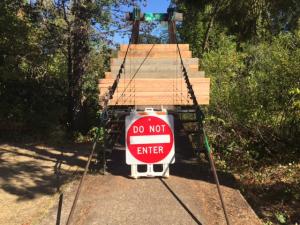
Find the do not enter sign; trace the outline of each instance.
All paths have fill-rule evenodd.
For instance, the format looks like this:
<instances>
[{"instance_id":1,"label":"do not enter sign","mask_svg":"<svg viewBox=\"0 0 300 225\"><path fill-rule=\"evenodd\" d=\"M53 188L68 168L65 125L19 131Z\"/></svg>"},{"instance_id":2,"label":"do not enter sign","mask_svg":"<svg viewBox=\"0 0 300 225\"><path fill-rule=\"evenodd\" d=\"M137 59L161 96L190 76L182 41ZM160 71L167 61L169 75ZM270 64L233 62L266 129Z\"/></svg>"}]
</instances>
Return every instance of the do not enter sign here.
<instances>
[{"instance_id":1,"label":"do not enter sign","mask_svg":"<svg viewBox=\"0 0 300 225\"><path fill-rule=\"evenodd\" d=\"M174 145L173 122L173 117L169 115L158 115L154 112L147 115L141 115L137 113L131 113L131 115L126 118L126 164L157 164L174 163Z\"/></svg>"}]
</instances>

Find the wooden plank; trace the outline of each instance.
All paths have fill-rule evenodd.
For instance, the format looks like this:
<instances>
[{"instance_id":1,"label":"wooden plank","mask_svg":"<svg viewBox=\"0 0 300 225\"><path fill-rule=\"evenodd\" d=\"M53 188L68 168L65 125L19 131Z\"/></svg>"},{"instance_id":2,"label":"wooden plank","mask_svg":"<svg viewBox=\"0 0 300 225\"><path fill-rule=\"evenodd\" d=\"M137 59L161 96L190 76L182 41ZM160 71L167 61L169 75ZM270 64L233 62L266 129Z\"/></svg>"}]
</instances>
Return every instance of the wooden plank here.
<instances>
[{"instance_id":1,"label":"wooden plank","mask_svg":"<svg viewBox=\"0 0 300 225\"><path fill-rule=\"evenodd\" d=\"M109 105L167 105L192 105L193 103L189 96L185 81L180 73L180 66L179 55L176 44L158 44L153 46L152 44L140 44L136 45L131 45L127 56L126 69L126 73L122 75L112 100L109 101ZM204 77L204 71L198 71L198 58L193 58L188 44L180 44L179 46L187 68L192 86L199 104L204 105L209 104L210 79ZM99 98L101 104L101 101L115 80L116 75L126 53L128 45L121 45L118 54L118 58L111 58L111 72L105 72L105 79L100 79L98 86L100 93ZM130 83L130 78L148 54L148 58L144 63L136 78ZM173 79L177 75L178 78ZM150 48L151 50L149 55Z\"/></svg>"},{"instance_id":2,"label":"wooden plank","mask_svg":"<svg viewBox=\"0 0 300 225\"><path fill-rule=\"evenodd\" d=\"M165 94L170 93L182 93L183 95L187 95L188 93L186 90L186 88L182 90L180 89L176 89L170 91L172 92L163 89L149 90L138 91L140 90L136 88L130 88L130 87L125 90L126 89L117 89L115 92L116 95L120 95L125 92L125 94L132 93L136 93L140 95L140 94L145 93L149 95L151 95L148 93L153 93L153 96L156 96L157 93L165 93ZM210 87L206 87L204 88L193 88L195 94L196 93L206 94L208 95L210 89L208 88ZM108 88L100 88L100 95L101 95L105 94L108 90ZM160 94L162 95L164 94Z\"/></svg>"},{"instance_id":3,"label":"wooden plank","mask_svg":"<svg viewBox=\"0 0 300 225\"><path fill-rule=\"evenodd\" d=\"M190 64L189 66L190 70L191 68L195 69L198 69L199 65L198 67L198 64Z\"/></svg>"},{"instance_id":4,"label":"wooden plank","mask_svg":"<svg viewBox=\"0 0 300 225\"><path fill-rule=\"evenodd\" d=\"M184 80L182 79L175 80L157 79L141 79L133 81L129 84L128 80L120 80L118 87L116 91L122 92L125 88L129 88L133 89L134 88L137 92L141 91L142 92L146 92L153 91L151 92L168 91L179 90L183 92L187 91L186 84ZM209 92L210 80L209 78L197 78L193 79L189 79L192 85L195 92L199 90L200 91ZM104 79L99 81L99 83L98 87L102 89L109 89L107 88L113 85L113 80Z\"/></svg>"},{"instance_id":5,"label":"wooden plank","mask_svg":"<svg viewBox=\"0 0 300 225\"><path fill-rule=\"evenodd\" d=\"M127 60L131 60L128 58L145 58L147 55L149 59L150 58L174 58L179 57L179 56L178 52L172 51L159 51L161 52L155 51L151 51L148 56L148 52L144 51L139 51L141 52L129 52L127 56ZM181 54L182 58L191 58L192 56L191 52L189 51L182 51ZM121 51L123 52L118 52L118 58L124 58L126 52Z\"/></svg>"},{"instance_id":6,"label":"wooden plank","mask_svg":"<svg viewBox=\"0 0 300 225\"><path fill-rule=\"evenodd\" d=\"M130 86L128 86L129 79L125 79L125 83L121 80L119 83L113 99L112 99L110 104L114 105L119 98L119 105L174 105L180 105L192 104L190 99L189 99L185 82L183 79L172 80L170 79L138 79ZM210 78L196 78L190 80L193 86L193 89L198 100L199 104L204 105L209 104L209 92ZM107 91L109 86L113 84L114 79L99 79L100 97L104 96ZM177 89L173 82L178 82ZM123 90L127 87L126 91Z\"/></svg>"},{"instance_id":7,"label":"wooden plank","mask_svg":"<svg viewBox=\"0 0 300 225\"><path fill-rule=\"evenodd\" d=\"M152 86L148 84L149 85L136 85L132 84L128 85L121 85L119 84L117 89L116 92L123 92L125 88L133 90L136 92L172 92L174 91L187 92L187 89L185 84L181 85L172 84L172 86L160 85L161 86L158 85ZM196 83L192 83L194 92L195 91L202 91L204 92L209 91L209 83L198 84ZM98 88L105 90L112 86L112 84L100 84L99 83Z\"/></svg>"},{"instance_id":8,"label":"wooden plank","mask_svg":"<svg viewBox=\"0 0 300 225\"><path fill-rule=\"evenodd\" d=\"M198 65L194 64L188 64L190 65L185 65L188 69L188 71L193 72L199 71L199 65L197 64Z\"/></svg>"},{"instance_id":9,"label":"wooden plank","mask_svg":"<svg viewBox=\"0 0 300 225\"><path fill-rule=\"evenodd\" d=\"M187 69L188 73L194 73L198 72L198 69L193 68L189 68Z\"/></svg>"},{"instance_id":10,"label":"wooden plank","mask_svg":"<svg viewBox=\"0 0 300 225\"><path fill-rule=\"evenodd\" d=\"M130 49L128 50L128 54L134 54L149 53L150 51L151 50L151 54L153 52L157 53L161 53L165 52L172 53L176 55L179 55L179 51L176 49L169 49L154 47L154 48L146 50L140 49ZM191 51L187 49L188 50L180 50L181 54L185 52L191 52ZM126 49L125 51L121 50L119 50L118 53L126 53Z\"/></svg>"},{"instance_id":11,"label":"wooden plank","mask_svg":"<svg viewBox=\"0 0 300 225\"><path fill-rule=\"evenodd\" d=\"M148 98L152 99L156 101L167 99L167 100L170 99L178 98L178 97L185 100L187 99L191 99L189 95L178 92L149 92L128 92L124 93L118 92L120 93L115 93L114 97L112 98L116 99L123 98L127 98L130 96L134 96L137 98L143 98L147 99ZM196 95L197 98L208 97L207 93L199 92ZM100 97L105 96L105 94L101 94Z\"/></svg>"},{"instance_id":12,"label":"wooden plank","mask_svg":"<svg viewBox=\"0 0 300 225\"><path fill-rule=\"evenodd\" d=\"M125 88L133 90L137 92L172 92L174 91L187 92L187 88L185 83L173 83L169 85L165 85L164 83L156 84L151 84L147 83L143 84L137 83L138 84L130 83L131 84L120 82L118 86L116 91L121 92L123 92ZM192 83L193 89L195 92L199 90L200 91L209 91L209 82L205 82L201 83ZM98 87L103 89L107 89L112 86L112 83L107 83L105 84L99 84Z\"/></svg>"},{"instance_id":13,"label":"wooden plank","mask_svg":"<svg viewBox=\"0 0 300 225\"><path fill-rule=\"evenodd\" d=\"M113 99L127 98L131 96L135 96L135 98L139 98L142 99L144 98L150 100L148 99L153 99L154 101L158 101L163 100L161 101L177 98L183 99L185 100L190 99L189 96L181 94L180 92L175 93L169 92L135 92L137 93L130 92L132 93L128 92L121 95L121 93L120 92L118 96L117 93L114 95ZM200 97L200 98L204 97L208 97L210 96L204 93L199 93L195 95L197 96L195 97Z\"/></svg>"},{"instance_id":14,"label":"wooden plank","mask_svg":"<svg viewBox=\"0 0 300 225\"><path fill-rule=\"evenodd\" d=\"M155 92L132 92L128 91L123 94L123 92L115 92L115 96L122 96L120 95L128 96L133 95L141 97L150 97L157 98L155 97L169 98L173 97L172 98L176 95L181 95L184 97L188 96L186 91L185 93L184 93L180 91L170 92L159 92L161 91ZM202 91L198 93L194 92L196 93L196 96L208 96L207 92ZM102 97L102 94L101 95Z\"/></svg>"},{"instance_id":15,"label":"wooden plank","mask_svg":"<svg viewBox=\"0 0 300 225\"><path fill-rule=\"evenodd\" d=\"M150 72L146 73L142 72L139 71L136 75L136 78L134 79L146 79L150 78L157 79L173 79L176 77L181 77L182 75L182 74L179 69L179 71L175 72L176 71L164 72ZM198 71L192 72L190 70L188 74L190 78L200 78L205 76L205 72L203 71ZM110 79L115 79L117 74L118 73L106 72L105 73L105 78ZM132 77L133 75L136 71L134 71L131 73L130 74L128 70L127 73L123 74L122 75L122 80L124 76L125 78L126 79Z\"/></svg>"},{"instance_id":16,"label":"wooden plank","mask_svg":"<svg viewBox=\"0 0 300 225\"><path fill-rule=\"evenodd\" d=\"M161 59L157 58L149 58L144 62L143 66L147 65L156 66L162 66L166 64L169 65L180 65L180 60L173 58L165 58ZM197 65L197 67L199 63L199 59L197 58L185 58L184 61L185 66L187 66L191 64ZM139 66L143 60L143 58L136 58L133 60L127 60L125 66L132 65L137 65ZM121 63L123 62L123 58L110 58L111 66L115 66L120 67Z\"/></svg>"},{"instance_id":17,"label":"wooden plank","mask_svg":"<svg viewBox=\"0 0 300 225\"><path fill-rule=\"evenodd\" d=\"M130 47L130 49L137 50L142 50L147 51L151 49L153 45L153 44L131 44ZM177 50L177 45L175 44L155 44L156 45L152 48L155 49L157 48L162 49ZM187 44L179 44L180 51L189 50L189 45ZM120 50L122 51L126 51L128 47L128 45L126 44L122 45L120 45Z\"/></svg>"},{"instance_id":18,"label":"wooden plank","mask_svg":"<svg viewBox=\"0 0 300 225\"><path fill-rule=\"evenodd\" d=\"M136 78L135 81L136 85L138 83L149 83L153 84L159 82L159 83L163 82L165 84L170 84L174 82L175 81L185 83L184 79L180 78L174 79L160 79L146 78L140 79ZM204 78L190 78L191 83L200 83L205 82L203 83L208 83L210 82L210 78L206 78L208 77ZM99 84L108 83L113 83L115 79L99 79ZM120 79L120 84L125 81L125 83L127 83L131 80L129 79Z\"/></svg>"},{"instance_id":19,"label":"wooden plank","mask_svg":"<svg viewBox=\"0 0 300 225\"><path fill-rule=\"evenodd\" d=\"M104 73L105 75L105 79L116 79L114 78L118 75L117 74L113 74L110 72L106 72Z\"/></svg>"},{"instance_id":20,"label":"wooden plank","mask_svg":"<svg viewBox=\"0 0 300 225\"><path fill-rule=\"evenodd\" d=\"M148 83L142 84L136 83L138 84L130 83L132 84L124 83L120 82L116 90L116 92L122 92L126 91L137 92L169 92L178 91L183 93L187 93L188 91L185 83L181 82L182 83L173 83L169 85L163 84L165 83L158 83L154 84ZM209 93L210 89L210 83L208 82L199 83L193 82L191 80L191 82L194 92L198 92ZM99 84L98 87L101 92L105 92L109 89L108 88L112 86L112 83L108 83L104 84Z\"/></svg>"},{"instance_id":21,"label":"wooden plank","mask_svg":"<svg viewBox=\"0 0 300 225\"><path fill-rule=\"evenodd\" d=\"M148 99L143 97L142 99L135 97L137 98L129 98L124 100L120 99L118 101L114 100L109 101L109 105L134 105L138 106L145 105L193 105L193 104L192 100L188 101L183 98L181 100L180 98L174 99L164 99L166 100L149 98ZM209 96L204 96L200 97L197 97L198 104L201 105L209 105Z\"/></svg>"},{"instance_id":22,"label":"wooden plank","mask_svg":"<svg viewBox=\"0 0 300 225\"><path fill-rule=\"evenodd\" d=\"M125 69L122 74L128 75L130 74L134 74L138 69L138 74L156 74L154 75L161 74L172 74L172 76L176 75L177 74L182 74L182 69L181 65L175 66L168 65L158 66L153 65L145 66L144 65L140 68L139 69L140 65L137 65L133 66L125 66ZM114 74L118 74L120 68L115 66L113 67L111 67L110 72ZM188 74L191 73L196 73L198 72L198 68L194 68L190 69L188 66L187 69ZM204 72L205 71L201 72L204 73Z\"/></svg>"},{"instance_id":23,"label":"wooden plank","mask_svg":"<svg viewBox=\"0 0 300 225\"><path fill-rule=\"evenodd\" d=\"M140 69L142 71L158 71L158 72L162 71L166 72L167 71L180 71L182 67L179 61L177 64L178 65L172 64L157 64L155 65L147 63L147 61L146 60ZM141 64L133 64L127 63L129 64L125 65L125 70L128 71L135 71L139 68ZM120 67L121 66L112 66L111 65L110 70L115 72L119 71ZM192 66L188 65L186 68L189 70L190 68L194 69L194 68L198 70L198 65Z\"/></svg>"},{"instance_id":24,"label":"wooden plank","mask_svg":"<svg viewBox=\"0 0 300 225\"><path fill-rule=\"evenodd\" d=\"M118 98L112 99L109 103L109 105L191 105L193 104L192 100L184 98L181 98L180 96L173 98L154 98L151 96L146 97L134 96L136 97L131 96L131 97L121 99L123 98L116 99ZM200 105L205 105L209 104L209 96L198 96L197 99Z\"/></svg>"}]
</instances>

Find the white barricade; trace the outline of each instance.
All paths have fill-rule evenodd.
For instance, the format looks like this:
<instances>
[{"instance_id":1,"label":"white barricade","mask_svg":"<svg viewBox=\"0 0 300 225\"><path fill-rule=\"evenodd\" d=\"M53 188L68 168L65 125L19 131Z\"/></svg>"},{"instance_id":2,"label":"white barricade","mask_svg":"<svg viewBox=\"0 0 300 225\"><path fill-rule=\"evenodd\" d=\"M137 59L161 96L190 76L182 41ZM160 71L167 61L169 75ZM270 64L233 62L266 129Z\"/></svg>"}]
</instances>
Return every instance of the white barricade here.
<instances>
[{"instance_id":1,"label":"white barricade","mask_svg":"<svg viewBox=\"0 0 300 225\"><path fill-rule=\"evenodd\" d=\"M163 177L168 178L169 176L169 164L161 164L162 166L162 171L154 171L154 164L149 164L145 165L146 167L146 171L144 172L139 172L138 170L138 166L140 165L135 164L133 165L131 165L131 177L136 179L140 177Z\"/></svg>"},{"instance_id":2,"label":"white barricade","mask_svg":"<svg viewBox=\"0 0 300 225\"><path fill-rule=\"evenodd\" d=\"M128 117L127 115L125 122L126 130L125 134L126 152L126 163L131 166L131 177L135 178L142 177L169 177L169 164L174 163L175 161L175 152L174 129L174 120L172 115L168 115L165 110L157 112L150 108L146 108L145 111L136 112L138 111L132 111ZM160 165L160 171L156 170L157 165ZM138 167L144 167L147 168L141 171Z\"/></svg>"}]
</instances>

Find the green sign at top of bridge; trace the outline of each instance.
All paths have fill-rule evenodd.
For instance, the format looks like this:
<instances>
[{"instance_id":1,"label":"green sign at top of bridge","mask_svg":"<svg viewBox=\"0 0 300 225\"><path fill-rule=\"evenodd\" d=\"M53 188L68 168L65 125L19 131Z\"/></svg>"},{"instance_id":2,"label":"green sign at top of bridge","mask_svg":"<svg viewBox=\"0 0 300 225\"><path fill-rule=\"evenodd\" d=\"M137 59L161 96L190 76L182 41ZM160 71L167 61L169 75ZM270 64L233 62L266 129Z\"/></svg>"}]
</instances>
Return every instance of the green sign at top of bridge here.
<instances>
[{"instance_id":1,"label":"green sign at top of bridge","mask_svg":"<svg viewBox=\"0 0 300 225\"><path fill-rule=\"evenodd\" d=\"M168 19L168 14L166 13L144 13L144 21L149 21L147 22L156 21L167 21Z\"/></svg>"}]
</instances>

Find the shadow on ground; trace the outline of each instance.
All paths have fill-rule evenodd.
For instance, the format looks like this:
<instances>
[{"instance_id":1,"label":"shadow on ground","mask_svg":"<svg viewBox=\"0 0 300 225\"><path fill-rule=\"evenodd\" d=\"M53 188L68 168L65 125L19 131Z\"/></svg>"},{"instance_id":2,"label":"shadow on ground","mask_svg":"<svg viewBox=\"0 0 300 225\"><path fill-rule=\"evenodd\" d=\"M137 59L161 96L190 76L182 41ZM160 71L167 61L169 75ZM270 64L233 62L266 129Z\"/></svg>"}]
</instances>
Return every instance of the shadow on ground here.
<instances>
[{"instance_id":1,"label":"shadow on ground","mask_svg":"<svg viewBox=\"0 0 300 225\"><path fill-rule=\"evenodd\" d=\"M194 158L188 158L184 157L184 158L180 155L176 155L176 162L170 166L170 175L173 176L183 177L188 179L199 180L211 183L215 183L212 175L210 167L208 163L204 161L200 162ZM108 168L107 171L112 174L118 176L122 176L130 178L130 166L125 164L125 151L121 150L114 150L111 156L111 161L107 164ZM236 182L234 178L231 174L219 171L218 172L219 179L221 185L227 186L232 188L236 188Z\"/></svg>"},{"instance_id":2,"label":"shadow on ground","mask_svg":"<svg viewBox=\"0 0 300 225\"><path fill-rule=\"evenodd\" d=\"M48 147L36 145L1 144L0 147L0 188L7 193L18 196L17 201L31 199L43 195L51 195L59 191L61 186L73 179L74 179L79 169L84 167L86 163L86 158L89 153L91 148L90 144L62 147Z\"/></svg>"}]
</instances>

